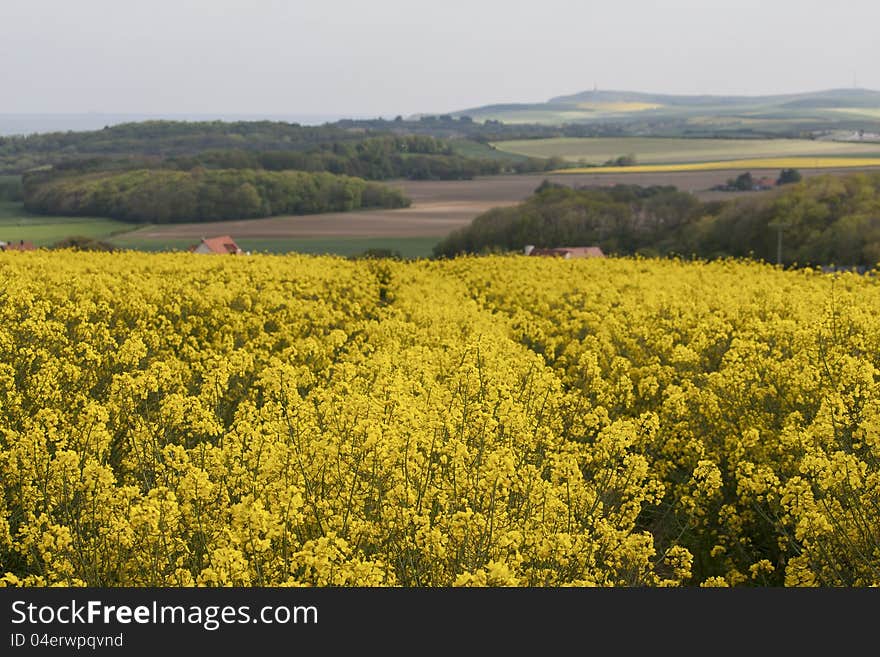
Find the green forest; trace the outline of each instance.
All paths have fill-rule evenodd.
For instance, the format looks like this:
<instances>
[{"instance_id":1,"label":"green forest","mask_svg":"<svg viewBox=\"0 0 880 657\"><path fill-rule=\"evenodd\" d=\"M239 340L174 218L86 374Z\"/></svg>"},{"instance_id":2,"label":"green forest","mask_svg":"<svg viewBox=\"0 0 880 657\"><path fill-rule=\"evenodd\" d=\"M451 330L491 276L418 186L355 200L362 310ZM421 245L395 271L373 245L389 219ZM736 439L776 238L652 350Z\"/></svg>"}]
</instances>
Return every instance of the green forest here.
<instances>
[{"instance_id":1,"label":"green forest","mask_svg":"<svg viewBox=\"0 0 880 657\"><path fill-rule=\"evenodd\" d=\"M418 179L468 179L478 175L524 172L549 171L565 164L560 160L510 156L474 157L461 154L475 149L457 148L459 143L476 145L474 141L453 140L405 131L401 134L361 127L305 126L280 122L196 122L149 121L117 125L96 131L36 134L27 136L0 137L0 174L20 174L38 168L50 166L83 170L160 168L187 169L198 166L209 168L237 168L326 172L380 180L397 178Z\"/></svg>"},{"instance_id":2,"label":"green forest","mask_svg":"<svg viewBox=\"0 0 880 657\"><path fill-rule=\"evenodd\" d=\"M789 266L837 265L872 268L880 262L880 174L855 174L844 176L818 176L780 189L770 194L728 201L704 202L673 187L643 187L623 185L599 189L575 189L545 181L530 198L517 206L493 209L476 218L472 224L451 234L434 248L434 256L451 257L456 255L518 250L529 244L541 247L599 245L606 254L656 256L673 255L711 259L722 257L751 257L775 263L781 243L782 264Z\"/></svg>"},{"instance_id":3,"label":"green forest","mask_svg":"<svg viewBox=\"0 0 880 657\"><path fill-rule=\"evenodd\" d=\"M214 149L273 150L294 150L305 151L322 145L363 140L365 134L331 127L310 127L280 122L260 121L221 122L144 121L117 125L94 131L74 131L0 137L0 169L7 173L20 173L38 166L91 157L108 158L140 156L158 159L181 155L190 155Z\"/></svg>"},{"instance_id":4,"label":"green forest","mask_svg":"<svg viewBox=\"0 0 880 657\"><path fill-rule=\"evenodd\" d=\"M37 172L24 176L24 203L29 212L70 216L102 216L124 221L163 223L241 219L287 214L306 214L372 208L396 208L409 206L409 200L402 192L384 185L357 178L320 172L283 171L275 172L244 169L194 169L187 171L160 169L146 169L60 175L56 172Z\"/></svg>"},{"instance_id":5,"label":"green forest","mask_svg":"<svg viewBox=\"0 0 880 657\"><path fill-rule=\"evenodd\" d=\"M481 143L450 140L425 134L393 134L359 127L307 126L277 122L194 122L150 121L109 127L99 131L40 134L0 138L0 198L12 201L24 200L27 211L68 216L102 216L127 221L160 223L250 218L286 214L304 214L370 208L398 208L410 204L403 194L368 181L400 180L460 180L486 175L554 170L565 163L556 158L533 158L497 153Z\"/></svg>"},{"instance_id":6,"label":"green forest","mask_svg":"<svg viewBox=\"0 0 880 657\"><path fill-rule=\"evenodd\" d=\"M465 156L457 152L452 142L428 136L373 136L356 142L339 142L306 151L284 151L210 150L188 156L177 156L164 161L161 166L184 169L200 166L211 168L240 168L263 169L272 171L291 170L326 172L359 177L371 180L407 179L414 180L454 180L471 179L476 176L518 172L550 171L566 165L560 158L479 158Z\"/></svg>"},{"instance_id":7,"label":"green forest","mask_svg":"<svg viewBox=\"0 0 880 657\"><path fill-rule=\"evenodd\" d=\"M16 202L22 200L23 190L20 176L6 176L0 175L0 201L12 201Z\"/></svg>"}]
</instances>

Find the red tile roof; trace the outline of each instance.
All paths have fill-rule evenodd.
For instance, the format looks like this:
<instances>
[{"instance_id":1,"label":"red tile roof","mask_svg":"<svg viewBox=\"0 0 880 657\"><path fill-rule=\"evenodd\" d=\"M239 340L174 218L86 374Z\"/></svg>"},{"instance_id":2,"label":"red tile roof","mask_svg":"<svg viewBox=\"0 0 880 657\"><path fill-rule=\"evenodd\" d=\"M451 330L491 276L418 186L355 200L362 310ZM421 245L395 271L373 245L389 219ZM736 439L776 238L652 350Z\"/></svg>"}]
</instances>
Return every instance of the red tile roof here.
<instances>
[{"instance_id":1,"label":"red tile roof","mask_svg":"<svg viewBox=\"0 0 880 657\"><path fill-rule=\"evenodd\" d=\"M35 250L35 246L32 242L28 241L19 240L18 242L4 243L0 243L3 247L0 247L3 251L30 251Z\"/></svg>"},{"instance_id":2,"label":"red tile roof","mask_svg":"<svg viewBox=\"0 0 880 657\"><path fill-rule=\"evenodd\" d=\"M188 249L192 252L208 252L218 254L241 254L242 250L229 235L225 235L209 238L203 238L199 244L193 245Z\"/></svg>"}]
</instances>

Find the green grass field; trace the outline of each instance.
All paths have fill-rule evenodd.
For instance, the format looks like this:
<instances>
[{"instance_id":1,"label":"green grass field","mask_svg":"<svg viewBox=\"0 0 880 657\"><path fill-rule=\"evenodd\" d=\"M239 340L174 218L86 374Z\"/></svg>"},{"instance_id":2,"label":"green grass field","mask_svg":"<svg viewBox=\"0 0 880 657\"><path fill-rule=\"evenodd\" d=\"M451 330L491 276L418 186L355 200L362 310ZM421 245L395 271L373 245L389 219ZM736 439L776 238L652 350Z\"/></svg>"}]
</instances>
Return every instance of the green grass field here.
<instances>
[{"instance_id":1,"label":"green grass field","mask_svg":"<svg viewBox=\"0 0 880 657\"><path fill-rule=\"evenodd\" d=\"M655 103L637 102L581 102L558 104L552 103L516 107L502 106L489 106L461 113L472 115L478 121L494 120L514 124L526 124L531 123L549 125L554 125L612 119L637 119L641 113L663 111L663 106Z\"/></svg>"},{"instance_id":2,"label":"green grass field","mask_svg":"<svg viewBox=\"0 0 880 657\"><path fill-rule=\"evenodd\" d=\"M149 239L140 237L132 231L143 228L143 224L133 224L102 218L45 216L32 214L25 211L22 204L17 202L0 201L0 241L11 242L21 240L30 241L39 247L49 246L65 238L76 236L92 238L108 242L120 248L145 251L185 250L198 240L186 238ZM370 249L387 249L399 252L403 257L412 258L429 256L434 245L440 240L436 237L368 238L349 237L333 238L281 238L277 239L237 238L237 242L243 249L254 252L280 253L295 252L313 254L329 254L347 256L359 255Z\"/></svg>"},{"instance_id":3,"label":"green grass field","mask_svg":"<svg viewBox=\"0 0 880 657\"><path fill-rule=\"evenodd\" d=\"M517 162L527 160L526 156L497 149L485 144L471 140L459 139L451 141L453 152L457 155L464 157L480 159L502 160L508 162Z\"/></svg>"},{"instance_id":4,"label":"green grass field","mask_svg":"<svg viewBox=\"0 0 880 657\"><path fill-rule=\"evenodd\" d=\"M20 202L0 201L0 240L8 242L23 240L32 242L37 246L48 246L67 237L80 236L103 240L138 227L135 225L104 218L46 216L28 213Z\"/></svg>"},{"instance_id":5,"label":"green grass field","mask_svg":"<svg viewBox=\"0 0 880 657\"><path fill-rule=\"evenodd\" d=\"M852 115L864 116L876 119L880 119L880 108L831 108L830 111Z\"/></svg>"},{"instance_id":6,"label":"green grass field","mask_svg":"<svg viewBox=\"0 0 880 657\"><path fill-rule=\"evenodd\" d=\"M500 150L526 156L539 157L558 156L572 162L581 162L598 165L623 155L634 154L639 164L674 164L749 159L806 156L829 157L877 157L880 165L880 147L876 144L868 144L805 140L773 139L692 139L627 137L623 138L567 138L497 142L493 145Z\"/></svg>"},{"instance_id":7,"label":"green grass field","mask_svg":"<svg viewBox=\"0 0 880 657\"><path fill-rule=\"evenodd\" d=\"M574 123L605 118L614 115L602 114L593 111L574 108L570 109L502 110L482 112L476 117L479 121L493 120L511 124L525 124L562 125L568 123Z\"/></svg>"}]
</instances>

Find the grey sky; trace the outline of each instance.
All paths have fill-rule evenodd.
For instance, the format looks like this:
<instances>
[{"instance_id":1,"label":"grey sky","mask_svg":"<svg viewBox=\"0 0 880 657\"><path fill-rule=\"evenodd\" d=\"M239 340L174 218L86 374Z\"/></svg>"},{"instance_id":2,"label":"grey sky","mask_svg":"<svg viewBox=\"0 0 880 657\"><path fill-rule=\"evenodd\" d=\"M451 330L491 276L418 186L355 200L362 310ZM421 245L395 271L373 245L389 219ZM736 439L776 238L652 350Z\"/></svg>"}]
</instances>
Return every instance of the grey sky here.
<instances>
[{"instance_id":1,"label":"grey sky","mask_svg":"<svg viewBox=\"0 0 880 657\"><path fill-rule=\"evenodd\" d=\"M59 112L339 114L371 116L448 111L495 102L532 102L593 87L659 92L760 94L851 86L856 74L859 86L880 89L880 3L875 0L735 0L634 0L513 2L509 0L308 0L0 0L0 113Z\"/></svg>"}]
</instances>

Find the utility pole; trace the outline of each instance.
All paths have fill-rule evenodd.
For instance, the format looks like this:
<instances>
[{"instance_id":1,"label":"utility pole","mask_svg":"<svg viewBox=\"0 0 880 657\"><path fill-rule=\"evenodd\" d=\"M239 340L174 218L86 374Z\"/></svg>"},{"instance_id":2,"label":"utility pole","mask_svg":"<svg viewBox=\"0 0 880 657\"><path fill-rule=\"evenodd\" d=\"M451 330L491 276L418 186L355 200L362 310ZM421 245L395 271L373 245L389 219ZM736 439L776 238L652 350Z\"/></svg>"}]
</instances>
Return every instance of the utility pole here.
<instances>
[{"instance_id":1,"label":"utility pole","mask_svg":"<svg viewBox=\"0 0 880 657\"><path fill-rule=\"evenodd\" d=\"M791 224L780 221L769 222L768 226L777 229L777 264L782 266L782 233L784 228L786 228Z\"/></svg>"},{"instance_id":2,"label":"utility pole","mask_svg":"<svg viewBox=\"0 0 880 657\"><path fill-rule=\"evenodd\" d=\"M777 233L777 264L780 265L782 264L782 227L779 225Z\"/></svg>"}]
</instances>

